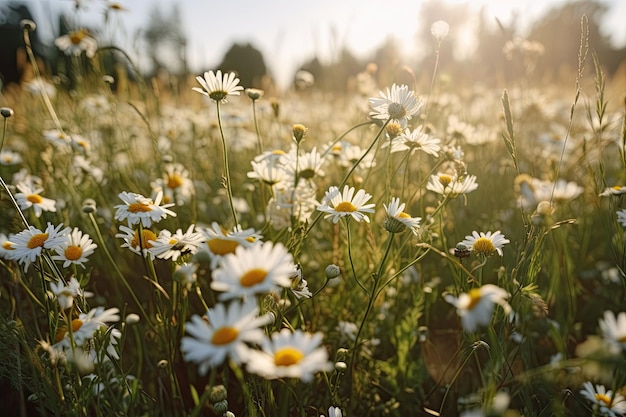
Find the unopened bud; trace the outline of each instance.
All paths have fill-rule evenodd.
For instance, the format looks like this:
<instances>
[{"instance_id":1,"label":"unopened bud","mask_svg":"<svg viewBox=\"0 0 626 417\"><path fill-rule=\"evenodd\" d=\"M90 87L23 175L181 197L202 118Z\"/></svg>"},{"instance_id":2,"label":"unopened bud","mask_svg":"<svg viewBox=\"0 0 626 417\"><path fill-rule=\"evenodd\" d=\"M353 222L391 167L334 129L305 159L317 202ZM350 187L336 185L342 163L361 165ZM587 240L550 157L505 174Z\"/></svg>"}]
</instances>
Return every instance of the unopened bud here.
<instances>
[{"instance_id":1,"label":"unopened bud","mask_svg":"<svg viewBox=\"0 0 626 417\"><path fill-rule=\"evenodd\" d=\"M326 267L325 272L327 279L333 279L339 277L341 273L340 267L334 264L331 264Z\"/></svg>"},{"instance_id":2,"label":"unopened bud","mask_svg":"<svg viewBox=\"0 0 626 417\"><path fill-rule=\"evenodd\" d=\"M8 107L3 107L1 108L0 109L0 116L1 114L4 118L8 118L14 115L14 110Z\"/></svg>"},{"instance_id":3,"label":"unopened bud","mask_svg":"<svg viewBox=\"0 0 626 417\"><path fill-rule=\"evenodd\" d=\"M306 136L307 129L304 125L300 124L294 124L292 128L293 136L294 140L297 144L301 143L304 138L305 134Z\"/></svg>"}]
</instances>

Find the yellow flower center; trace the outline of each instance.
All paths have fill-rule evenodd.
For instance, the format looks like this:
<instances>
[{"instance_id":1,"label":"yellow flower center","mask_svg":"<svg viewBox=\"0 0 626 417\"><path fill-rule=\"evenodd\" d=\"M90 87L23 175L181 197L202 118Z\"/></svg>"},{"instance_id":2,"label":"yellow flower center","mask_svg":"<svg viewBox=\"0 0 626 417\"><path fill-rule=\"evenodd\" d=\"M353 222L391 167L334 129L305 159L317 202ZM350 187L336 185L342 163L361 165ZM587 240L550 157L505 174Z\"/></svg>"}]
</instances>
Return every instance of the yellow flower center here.
<instances>
[{"instance_id":1,"label":"yellow flower center","mask_svg":"<svg viewBox=\"0 0 626 417\"><path fill-rule=\"evenodd\" d=\"M295 348L291 347L286 347L276 351L274 357L274 362L276 366L290 366L294 365L298 363L303 359L304 355L301 351Z\"/></svg>"},{"instance_id":2,"label":"yellow flower center","mask_svg":"<svg viewBox=\"0 0 626 417\"><path fill-rule=\"evenodd\" d=\"M81 247L72 245L70 246L69 246L65 249L64 254L67 260L74 261L80 259L82 255L83 251Z\"/></svg>"},{"instance_id":3,"label":"yellow flower center","mask_svg":"<svg viewBox=\"0 0 626 417\"><path fill-rule=\"evenodd\" d=\"M490 239L483 237L479 237L481 238L476 239L473 245L473 248L477 253L487 255L491 254L497 250Z\"/></svg>"},{"instance_id":4,"label":"yellow flower center","mask_svg":"<svg viewBox=\"0 0 626 417\"><path fill-rule=\"evenodd\" d=\"M616 186L610 187L614 190L617 191L621 191L623 187L619 185L614 185Z\"/></svg>"},{"instance_id":5,"label":"yellow flower center","mask_svg":"<svg viewBox=\"0 0 626 417\"><path fill-rule=\"evenodd\" d=\"M445 174L440 174L439 176L439 180L441 184L442 184L444 188L448 186L452 181L453 180L452 176Z\"/></svg>"},{"instance_id":6,"label":"yellow flower center","mask_svg":"<svg viewBox=\"0 0 626 417\"><path fill-rule=\"evenodd\" d=\"M83 321L79 319L73 319L71 323L72 332L76 332L77 331L82 327L83 323Z\"/></svg>"},{"instance_id":7,"label":"yellow flower center","mask_svg":"<svg viewBox=\"0 0 626 417\"><path fill-rule=\"evenodd\" d=\"M620 343L626 343L626 335L625 335L623 336L622 336L616 340Z\"/></svg>"},{"instance_id":8,"label":"yellow flower center","mask_svg":"<svg viewBox=\"0 0 626 417\"><path fill-rule=\"evenodd\" d=\"M183 179L180 174L174 173L170 175L168 175L167 182L167 187L171 189L175 189L178 188L183 185Z\"/></svg>"},{"instance_id":9,"label":"yellow flower center","mask_svg":"<svg viewBox=\"0 0 626 417\"><path fill-rule=\"evenodd\" d=\"M239 332L236 328L226 326L216 330L211 339L211 343L215 345L225 345L229 344L234 341L237 337Z\"/></svg>"},{"instance_id":10,"label":"yellow flower center","mask_svg":"<svg viewBox=\"0 0 626 417\"><path fill-rule=\"evenodd\" d=\"M248 237L246 237L245 240L251 243L254 243L256 239L254 238L256 237L250 236Z\"/></svg>"},{"instance_id":11,"label":"yellow flower center","mask_svg":"<svg viewBox=\"0 0 626 417\"><path fill-rule=\"evenodd\" d=\"M402 212L396 216L399 218L411 218L411 217L408 213L404 212Z\"/></svg>"},{"instance_id":12,"label":"yellow flower center","mask_svg":"<svg viewBox=\"0 0 626 417\"><path fill-rule=\"evenodd\" d=\"M85 32L82 30L78 31L71 31L68 35L72 44L74 45L78 45L82 41L85 36Z\"/></svg>"},{"instance_id":13,"label":"yellow flower center","mask_svg":"<svg viewBox=\"0 0 626 417\"><path fill-rule=\"evenodd\" d=\"M41 234L36 234L31 237L26 245L28 249L33 249L37 247L42 247L49 236L47 233L39 233Z\"/></svg>"},{"instance_id":14,"label":"yellow flower center","mask_svg":"<svg viewBox=\"0 0 626 417\"><path fill-rule=\"evenodd\" d=\"M480 289L476 288L474 288L469 291L468 295L470 299L470 300L467 306L467 310L472 310L475 308L482 298L482 295Z\"/></svg>"},{"instance_id":15,"label":"yellow flower center","mask_svg":"<svg viewBox=\"0 0 626 417\"><path fill-rule=\"evenodd\" d=\"M612 401L608 396L604 394L596 393L595 396L595 400L603 402L606 406L610 406Z\"/></svg>"},{"instance_id":16,"label":"yellow flower center","mask_svg":"<svg viewBox=\"0 0 626 417\"><path fill-rule=\"evenodd\" d=\"M263 282L267 275L267 271L263 269L259 268L255 268L248 271L240 277L240 282L241 286L246 287L251 287L258 284Z\"/></svg>"},{"instance_id":17,"label":"yellow flower center","mask_svg":"<svg viewBox=\"0 0 626 417\"><path fill-rule=\"evenodd\" d=\"M43 198L40 195L36 194L29 194L26 198L28 201L34 204L40 204L43 202Z\"/></svg>"},{"instance_id":18,"label":"yellow flower center","mask_svg":"<svg viewBox=\"0 0 626 417\"><path fill-rule=\"evenodd\" d=\"M335 211L340 212L353 212L357 211L357 208L350 202L342 202L340 203L334 207Z\"/></svg>"},{"instance_id":19,"label":"yellow flower center","mask_svg":"<svg viewBox=\"0 0 626 417\"><path fill-rule=\"evenodd\" d=\"M279 149L277 149L270 152L274 155L285 155L285 152Z\"/></svg>"},{"instance_id":20,"label":"yellow flower center","mask_svg":"<svg viewBox=\"0 0 626 417\"><path fill-rule=\"evenodd\" d=\"M398 123L392 122L387 125L386 130L388 134L392 139L402 134L403 132L402 126Z\"/></svg>"},{"instance_id":21,"label":"yellow flower center","mask_svg":"<svg viewBox=\"0 0 626 417\"><path fill-rule=\"evenodd\" d=\"M61 341L65 336L67 332L67 327L63 326L58 328L57 329L55 335L55 343L57 343Z\"/></svg>"},{"instance_id":22,"label":"yellow flower center","mask_svg":"<svg viewBox=\"0 0 626 417\"><path fill-rule=\"evenodd\" d=\"M8 250L14 250L13 243L9 241L5 241L2 245L3 249Z\"/></svg>"},{"instance_id":23,"label":"yellow flower center","mask_svg":"<svg viewBox=\"0 0 626 417\"><path fill-rule=\"evenodd\" d=\"M174 245L178 243L178 240L173 238L169 240L168 243L170 245Z\"/></svg>"},{"instance_id":24,"label":"yellow flower center","mask_svg":"<svg viewBox=\"0 0 626 417\"><path fill-rule=\"evenodd\" d=\"M148 212L152 211L152 209L148 204L142 203L133 203L129 205L128 210L129 212L133 213Z\"/></svg>"},{"instance_id":25,"label":"yellow flower center","mask_svg":"<svg viewBox=\"0 0 626 417\"><path fill-rule=\"evenodd\" d=\"M142 230L141 239L142 249L148 249L153 246L148 241L152 240L153 241L157 240L156 234L149 230L146 229ZM133 248L140 246L139 234L135 231L131 244Z\"/></svg>"},{"instance_id":26,"label":"yellow flower center","mask_svg":"<svg viewBox=\"0 0 626 417\"><path fill-rule=\"evenodd\" d=\"M340 145L335 145L332 147L332 151L335 152L341 152L342 150L342 146Z\"/></svg>"},{"instance_id":27,"label":"yellow flower center","mask_svg":"<svg viewBox=\"0 0 626 417\"><path fill-rule=\"evenodd\" d=\"M213 254L222 256L227 254L234 253L239 244L237 241L219 238L214 238L207 241L207 244L210 250Z\"/></svg>"}]
</instances>

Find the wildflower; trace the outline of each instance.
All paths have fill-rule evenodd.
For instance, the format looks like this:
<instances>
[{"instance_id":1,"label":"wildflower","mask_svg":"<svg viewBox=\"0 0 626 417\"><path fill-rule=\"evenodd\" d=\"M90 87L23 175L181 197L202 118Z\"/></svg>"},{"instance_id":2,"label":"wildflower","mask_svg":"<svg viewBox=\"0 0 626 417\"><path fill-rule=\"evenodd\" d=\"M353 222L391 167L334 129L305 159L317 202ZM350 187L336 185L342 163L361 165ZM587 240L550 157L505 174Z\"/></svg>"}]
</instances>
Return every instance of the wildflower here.
<instances>
[{"instance_id":1,"label":"wildflower","mask_svg":"<svg viewBox=\"0 0 626 417\"><path fill-rule=\"evenodd\" d=\"M176 163L167 163L165 167L162 178L158 179L151 184L153 191L158 195L159 192L163 192L163 203L175 203L180 206L190 199L194 192L194 188L192 180L190 179L189 172L182 164Z\"/></svg>"},{"instance_id":2,"label":"wildflower","mask_svg":"<svg viewBox=\"0 0 626 417\"><path fill-rule=\"evenodd\" d=\"M612 311L605 311L604 315L604 319L599 321L599 324L603 334L604 339L607 343L612 351L618 353L621 351L626 351L626 312L622 312L617 315L617 318Z\"/></svg>"},{"instance_id":3,"label":"wildflower","mask_svg":"<svg viewBox=\"0 0 626 417\"><path fill-rule=\"evenodd\" d=\"M503 256L502 247L506 244L511 242L503 236L499 231L486 233L473 231L471 235L467 235L464 240L460 243L479 255L487 256L492 255L497 252L501 256Z\"/></svg>"},{"instance_id":4,"label":"wildflower","mask_svg":"<svg viewBox=\"0 0 626 417\"><path fill-rule=\"evenodd\" d=\"M204 73L204 78L197 75L196 79L203 88L193 87L192 90L207 96L218 103L226 103L228 95L239 95L244 88L238 85L239 81L234 72L227 73L222 76L221 70L217 70L217 74L212 71Z\"/></svg>"},{"instance_id":5,"label":"wildflower","mask_svg":"<svg viewBox=\"0 0 626 417\"><path fill-rule=\"evenodd\" d=\"M325 275L328 280L333 279L334 279L340 276L341 272L340 267L334 264L329 264L325 269Z\"/></svg>"},{"instance_id":6,"label":"wildflower","mask_svg":"<svg viewBox=\"0 0 626 417\"><path fill-rule=\"evenodd\" d=\"M392 153L404 151L409 151L412 156L416 151L420 150L428 154L438 157L438 153L440 150L440 139L432 137L421 129L415 129L411 131L410 129L405 129L396 139L391 141L391 151ZM382 146L389 146L389 141Z\"/></svg>"},{"instance_id":7,"label":"wildflower","mask_svg":"<svg viewBox=\"0 0 626 417\"><path fill-rule=\"evenodd\" d=\"M430 177L426 189L451 198L455 198L460 194L466 194L473 191L478 188L478 184L476 184L476 177L472 175L466 176L462 178L456 175L452 175L439 173Z\"/></svg>"},{"instance_id":8,"label":"wildflower","mask_svg":"<svg viewBox=\"0 0 626 417\"><path fill-rule=\"evenodd\" d=\"M203 249L207 250L211 259L210 268L212 269L216 268L220 260L225 256L229 254L234 254L237 247L241 246L245 247L249 247L259 242L262 236L256 232L253 228L242 230L241 227L236 227L230 232L225 231L214 221L210 228L206 228L199 230L205 235L206 245Z\"/></svg>"},{"instance_id":9,"label":"wildflower","mask_svg":"<svg viewBox=\"0 0 626 417\"><path fill-rule=\"evenodd\" d=\"M84 268L83 263L87 261L87 257L92 254L97 246L87 234L83 234L78 228L74 228L71 232L67 234L65 241L54 247L56 255L52 256L52 260L58 260L63 261L63 268L67 268L71 264L79 265Z\"/></svg>"},{"instance_id":10,"label":"wildflower","mask_svg":"<svg viewBox=\"0 0 626 417\"><path fill-rule=\"evenodd\" d=\"M458 298L448 294L444 296L445 300L457 308L457 313L461 318L462 325L465 331L471 332L475 331L478 326L488 325L491 321L494 305L498 304L503 307L505 314L511 313L511 307L505 300L510 295L503 289L491 284L486 284L479 288L473 288L467 293L461 293Z\"/></svg>"},{"instance_id":11,"label":"wildflower","mask_svg":"<svg viewBox=\"0 0 626 417\"><path fill-rule=\"evenodd\" d=\"M298 90L302 90L313 86L315 82L315 78L313 74L307 71L303 70L298 70L295 75L295 84Z\"/></svg>"},{"instance_id":12,"label":"wildflower","mask_svg":"<svg viewBox=\"0 0 626 417\"><path fill-rule=\"evenodd\" d=\"M293 257L281 243L274 244L271 242L266 242L248 248L237 246L234 254L228 254L223 257L218 268L213 271L213 279L211 283L211 288L216 291L222 291L218 299L222 300L250 296L260 293L265 293L276 290L281 287L289 288L291 284L291 277L294 268Z\"/></svg>"},{"instance_id":13,"label":"wildflower","mask_svg":"<svg viewBox=\"0 0 626 417\"><path fill-rule=\"evenodd\" d=\"M252 88L248 88L246 90L245 88L245 93L253 102L262 98L264 94L264 91L259 89Z\"/></svg>"},{"instance_id":14,"label":"wildflower","mask_svg":"<svg viewBox=\"0 0 626 417\"><path fill-rule=\"evenodd\" d=\"M13 249L9 254L9 259L15 260L22 264L26 273L31 263L35 261L42 253L43 249L51 249L67 240L65 235L69 232L69 228L61 229L64 225L53 226L49 221L44 232L32 226L32 225L15 235L11 235L9 239L13 244Z\"/></svg>"},{"instance_id":15,"label":"wildflower","mask_svg":"<svg viewBox=\"0 0 626 417\"><path fill-rule=\"evenodd\" d=\"M325 174L321 167L322 167L323 161L321 155L317 150L315 146L311 151L297 156L295 149L284 156L283 161L285 171L294 179L297 173L298 179L309 180L315 177L321 177Z\"/></svg>"},{"instance_id":16,"label":"wildflower","mask_svg":"<svg viewBox=\"0 0 626 417\"><path fill-rule=\"evenodd\" d=\"M71 144L71 137L67 134L61 130L55 129L51 129L47 130L44 130L42 133L45 139L52 144L56 146L66 146Z\"/></svg>"},{"instance_id":17,"label":"wildflower","mask_svg":"<svg viewBox=\"0 0 626 417\"><path fill-rule=\"evenodd\" d=\"M404 85L398 86L394 83L390 89L387 87L386 92L380 91L381 98L370 98L369 101L371 109L370 116L375 119L382 120L390 120L397 122L405 129L408 121L414 116L418 114L423 104L423 102L416 97L415 92L409 91L408 86Z\"/></svg>"},{"instance_id":18,"label":"wildflower","mask_svg":"<svg viewBox=\"0 0 626 417\"><path fill-rule=\"evenodd\" d=\"M55 39L55 45L60 49L65 52L66 55L79 55L84 51L88 58L94 58L97 48L97 43L95 39L89 35L87 29L79 29L81 30L72 31Z\"/></svg>"},{"instance_id":19,"label":"wildflower","mask_svg":"<svg viewBox=\"0 0 626 417\"><path fill-rule=\"evenodd\" d=\"M321 345L322 333L309 334L299 330L292 333L289 329L283 329L279 332L273 334L271 339L263 339L261 346L262 351L250 351L250 360L247 365L248 371L260 375L267 379L286 378L297 378L305 382L311 381L315 373L321 371L329 371L333 369L333 363L328 361L328 354L325 348Z\"/></svg>"},{"instance_id":20,"label":"wildflower","mask_svg":"<svg viewBox=\"0 0 626 417\"><path fill-rule=\"evenodd\" d=\"M442 20L438 20L431 25L431 33L435 38L438 42L440 42L444 40L447 36L449 32L449 24L446 22Z\"/></svg>"},{"instance_id":21,"label":"wildflower","mask_svg":"<svg viewBox=\"0 0 626 417\"><path fill-rule=\"evenodd\" d=\"M336 186L331 186L326 193L321 205L316 209L328 214L324 218L332 218L333 223L337 223L341 217L349 216L359 223L362 219L369 224L369 218L363 213L374 213L374 204L365 204L372 196L363 190L359 190L355 195L355 188L345 185L342 194Z\"/></svg>"},{"instance_id":22,"label":"wildflower","mask_svg":"<svg viewBox=\"0 0 626 417\"><path fill-rule=\"evenodd\" d=\"M342 412L340 407L336 407L332 406L328 408L328 417L342 417ZM319 417L324 417L323 415Z\"/></svg>"},{"instance_id":23,"label":"wildflower","mask_svg":"<svg viewBox=\"0 0 626 417\"><path fill-rule=\"evenodd\" d=\"M602 385L594 385L588 381L583 384L584 389L580 390L580 394L592 403L593 409L600 412L602 416L615 417L623 415L626 413L626 399L620 394L607 389Z\"/></svg>"},{"instance_id":24,"label":"wildflower","mask_svg":"<svg viewBox=\"0 0 626 417\"><path fill-rule=\"evenodd\" d=\"M142 229L140 235L139 231L120 224L119 228L122 233L115 234L115 238L120 238L124 240L124 243L120 247L126 247L135 253L146 257L149 253L151 260L156 256L149 252L149 249L153 247L151 241L157 241L157 235L149 229Z\"/></svg>"},{"instance_id":25,"label":"wildflower","mask_svg":"<svg viewBox=\"0 0 626 417\"><path fill-rule=\"evenodd\" d=\"M298 144L300 144L304 138L306 134L308 129L303 125L301 124L294 124L292 128L292 132L294 141Z\"/></svg>"},{"instance_id":26,"label":"wildflower","mask_svg":"<svg viewBox=\"0 0 626 417\"><path fill-rule=\"evenodd\" d=\"M195 254L206 239L202 233L198 232L194 232L195 225L191 224L185 233L179 228L174 234L167 230L162 230L159 234L158 238L149 242L151 246L148 250L152 255L160 259L171 259L175 262L181 255L188 254Z\"/></svg>"},{"instance_id":27,"label":"wildflower","mask_svg":"<svg viewBox=\"0 0 626 417\"><path fill-rule=\"evenodd\" d=\"M292 279L291 286L291 291L298 299L303 298L311 298L312 294L309 289L307 281L302 277L302 270L299 264L294 266L294 271L290 278Z\"/></svg>"},{"instance_id":28,"label":"wildflower","mask_svg":"<svg viewBox=\"0 0 626 417\"><path fill-rule=\"evenodd\" d=\"M190 322L186 322L186 331L190 336L183 337L181 341L181 350L184 354L186 360L199 364L198 372L204 376L210 368L222 364L228 355L235 363L239 364L249 361L249 349L246 343L260 343L264 337L264 333L261 327L270 323L272 319L270 315L259 316L259 308L256 303L233 301L227 307L221 303L216 304L214 308L207 311L205 320L197 315L193 315Z\"/></svg>"},{"instance_id":29,"label":"wildflower","mask_svg":"<svg viewBox=\"0 0 626 417\"><path fill-rule=\"evenodd\" d=\"M404 212L405 205L404 203L400 204L400 199L393 197L388 207L384 203L383 205L386 211L386 217L383 224L386 230L392 233L398 233L403 231L408 228L417 236L417 231L421 218L418 217L414 218Z\"/></svg>"},{"instance_id":30,"label":"wildflower","mask_svg":"<svg viewBox=\"0 0 626 417\"><path fill-rule=\"evenodd\" d=\"M198 265L194 263L184 263L181 265L176 265L176 268L174 272L174 278L177 279L188 291L197 281L197 273Z\"/></svg>"},{"instance_id":31,"label":"wildflower","mask_svg":"<svg viewBox=\"0 0 626 417\"><path fill-rule=\"evenodd\" d=\"M605 188L599 195L600 196L620 195L626 193L626 186L615 185L615 186Z\"/></svg>"},{"instance_id":32,"label":"wildflower","mask_svg":"<svg viewBox=\"0 0 626 417\"><path fill-rule=\"evenodd\" d=\"M81 313L78 318L72 320L70 324L72 332L72 338L76 346L84 346L86 342L93 338L97 330L103 327L107 327L107 323L111 322L115 322L120 320L118 308L105 309L104 307L98 307L90 310L88 313ZM55 346L67 349L71 348L71 341L69 335L68 327L60 327L57 331Z\"/></svg>"},{"instance_id":33,"label":"wildflower","mask_svg":"<svg viewBox=\"0 0 626 417\"><path fill-rule=\"evenodd\" d=\"M43 190L43 188L32 185L28 183L17 183L16 188L20 191L15 194L15 198L22 211L32 207L36 217L40 217L43 211L56 212L56 201L42 196L40 194Z\"/></svg>"},{"instance_id":34,"label":"wildflower","mask_svg":"<svg viewBox=\"0 0 626 417\"><path fill-rule=\"evenodd\" d=\"M247 173L247 177L253 179L257 179L270 186L273 186L285 182L289 179L289 175L285 169L281 159L277 158L264 158L257 161L251 161L252 171Z\"/></svg>"},{"instance_id":35,"label":"wildflower","mask_svg":"<svg viewBox=\"0 0 626 417\"><path fill-rule=\"evenodd\" d=\"M22 158L20 154L16 152L12 151L8 149L0 150L0 165L6 166L10 166L19 164L22 162Z\"/></svg>"},{"instance_id":36,"label":"wildflower","mask_svg":"<svg viewBox=\"0 0 626 417\"><path fill-rule=\"evenodd\" d=\"M11 259L10 257L14 248L14 243L10 241L8 237L3 233L0 233L0 258L5 259Z\"/></svg>"},{"instance_id":37,"label":"wildflower","mask_svg":"<svg viewBox=\"0 0 626 417\"><path fill-rule=\"evenodd\" d=\"M300 222L307 222L320 203L316 200L316 189L313 182L306 182L299 182L298 186L294 188L293 184L286 183L284 187L278 186L274 188L274 195L268 202L266 208L266 214L275 229L291 226L293 220Z\"/></svg>"},{"instance_id":38,"label":"wildflower","mask_svg":"<svg viewBox=\"0 0 626 417\"><path fill-rule=\"evenodd\" d=\"M166 208L173 206L174 203L160 205L163 193L159 191L154 201L141 195L136 193L123 192L118 195L125 204L116 205L115 219L121 221L128 219L128 226L132 227L132 225L140 223L145 227L151 227L152 222L158 222L163 219L168 215L173 216L177 214Z\"/></svg>"},{"instance_id":39,"label":"wildflower","mask_svg":"<svg viewBox=\"0 0 626 417\"><path fill-rule=\"evenodd\" d=\"M86 298L91 297L95 294L84 291L75 277L72 277L66 285L60 280L58 283L50 282L50 289L52 293L56 297L60 307L63 310L70 308L73 304L75 298L80 297Z\"/></svg>"}]
</instances>

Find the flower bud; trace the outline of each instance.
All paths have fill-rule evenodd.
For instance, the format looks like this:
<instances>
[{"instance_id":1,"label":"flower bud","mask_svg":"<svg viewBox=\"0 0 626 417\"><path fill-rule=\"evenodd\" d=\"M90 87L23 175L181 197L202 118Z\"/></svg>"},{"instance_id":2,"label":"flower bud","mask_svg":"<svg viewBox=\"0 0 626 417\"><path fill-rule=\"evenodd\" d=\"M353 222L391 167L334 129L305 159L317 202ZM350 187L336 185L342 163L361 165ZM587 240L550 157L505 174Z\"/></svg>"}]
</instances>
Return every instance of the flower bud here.
<instances>
[{"instance_id":1,"label":"flower bud","mask_svg":"<svg viewBox=\"0 0 626 417\"><path fill-rule=\"evenodd\" d=\"M333 279L339 277L341 273L340 267L334 264L331 264L326 267L325 272L327 279Z\"/></svg>"},{"instance_id":2,"label":"flower bud","mask_svg":"<svg viewBox=\"0 0 626 417\"><path fill-rule=\"evenodd\" d=\"M209 400L214 404L227 399L227 391L224 385L218 385L211 388L211 391L209 396Z\"/></svg>"},{"instance_id":3,"label":"flower bud","mask_svg":"<svg viewBox=\"0 0 626 417\"><path fill-rule=\"evenodd\" d=\"M7 107L4 107L0 108L0 116L1 114L4 118L8 118L14 115L14 112L12 108Z\"/></svg>"},{"instance_id":4,"label":"flower bud","mask_svg":"<svg viewBox=\"0 0 626 417\"><path fill-rule=\"evenodd\" d=\"M27 31L32 32L36 29L36 25L35 22L29 19L22 19L20 22L20 26L24 29L29 30Z\"/></svg>"},{"instance_id":5,"label":"flower bud","mask_svg":"<svg viewBox=\"0 0 626 417\"><path fill-rule=\"evenodd\" d=\"M92 213L96 211L96 204L95 200L89 198L83 201L82 211L85 213Z\"/></svg>"},{"instance_id":6,"label":"flower bud","mask_svg":"<svg viewBox=\"0 0 626 417\"><path fill-rule=\"evenodd\" d=\"M300 124L294 124L292 128L293 135L294 141L298 144L300 144L304 138L305 134L306 136L307 129L304 125Z\"/></svg>"}]
</instances>

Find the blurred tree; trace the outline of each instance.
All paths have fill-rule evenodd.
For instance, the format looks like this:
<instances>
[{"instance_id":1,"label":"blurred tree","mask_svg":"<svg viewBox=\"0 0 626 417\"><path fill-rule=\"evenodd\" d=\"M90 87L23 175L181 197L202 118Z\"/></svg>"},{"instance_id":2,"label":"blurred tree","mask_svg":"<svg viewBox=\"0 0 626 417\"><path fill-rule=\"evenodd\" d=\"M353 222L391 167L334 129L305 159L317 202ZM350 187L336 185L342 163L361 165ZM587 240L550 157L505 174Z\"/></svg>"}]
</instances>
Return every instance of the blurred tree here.
<instances>
[{"instance_id":1,"label":"blurred tree","mask_svg":"<svg viewBox=\"0 0 626 417\"><path fill-rule=\"evenodd\" d=\"M144 32L143 36L147 44L147 52L152 65L152 71L155 75L160 69L167 69L169 72L182 75L186 74L188 69L186 53L187 41L186 35L182 31L183 26L180 10L178 5L174 3L170 12L164 15L158 4L154 6L149 15L149 19L147 27Z\"/></svg>"},{"instance_id":2,"label":"blurred tree","mask_svg":"<svg viewBox=\"0 0 626 417\"><path fill-rule=\"evenodd\" d=\"M585 13L588 17L589 39L590 47L597 55L609 74L613 74L617 69L620 63L624 59L623 50L621 57L618 51L612 48L607 37L601 33L600 29L603 15L607 12L607 6L594 0L579 0L570 3L566 3L547 12L544 17L534 24L528 38L543 44L545 49L545 56L537 63L537 71L542 73L550 79L558 78L562 71L576 70L578 62L578 55L580 42L581 24L581 18ZM593 65L587 65L588 70L593 70Z\"/></svg>"},{"instance_id":3,"label":"blurred tree","mask_svg":"<svg viewBox=\"0 0 626 417\"><path fill-rule=\"evenodd\" d=\"M0 6L0 57L0 85L3 89L10 84L22 81L25 76L29 76L29 65L24 40L23 31L19 23L24 19L34 20L33 16L27 4L15 2L10 2ZM43 47L35 30L30 36L33 52L36 57L45 59L46 55ZM40 62L39 68L43 70L43 62Z\"/></svg>"},{"instance_id":4,"label":"blurred tree","mask_svg":"<svg viewBox=\"0 0 626 417\"><path fill-rule=\"evenodd\" d=\"M244 44L234 43L225 54L221 62L218 67L223 72L235 72L238 76L240 80L240 84L246 88L252 87L257 88L263 88L263 79L267 74L267 70L262 53L256 48L249 43Z\"/></svg>"}]
</instances>

